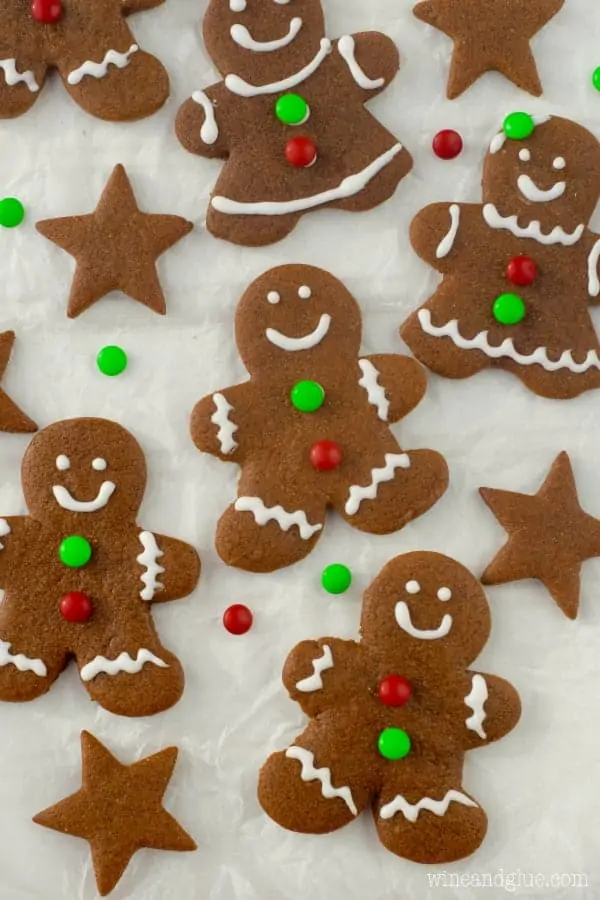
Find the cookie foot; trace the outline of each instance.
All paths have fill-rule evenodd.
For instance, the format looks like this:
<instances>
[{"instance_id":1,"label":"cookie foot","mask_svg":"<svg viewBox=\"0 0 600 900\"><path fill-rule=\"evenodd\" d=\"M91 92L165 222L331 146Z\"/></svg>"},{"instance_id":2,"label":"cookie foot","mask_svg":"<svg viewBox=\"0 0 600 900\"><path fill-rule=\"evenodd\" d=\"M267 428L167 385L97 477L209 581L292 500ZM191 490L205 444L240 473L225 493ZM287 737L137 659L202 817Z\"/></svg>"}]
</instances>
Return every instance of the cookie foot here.
<instances>
[{"instance_id":1,"label":"cookie foot","mask_svg":"<svg viewBox=\"0 0 600 900\"><path fill-rule=\"evenodd\" d=\"M29 110L39 97L45 80L46 70L44 66L37 65L30 68L19 60L11 59L5 59L0 62L0 118L12 118L20 116Z\"/></svg>"},{"instance_id":2,"label":"cookie foot","mask_svg":"<svg viewBox=\"0 0 600 900\"><path fill-rule=\"evenodd\" d=\"M56 657L52 660L48 654L41 654L30 651L26 654L19 643L0 639L0 701L15 702L25 702L33 700L48 692L51 686L62 670L66 662L66 657Z\"/></svg>"}]
</instances>

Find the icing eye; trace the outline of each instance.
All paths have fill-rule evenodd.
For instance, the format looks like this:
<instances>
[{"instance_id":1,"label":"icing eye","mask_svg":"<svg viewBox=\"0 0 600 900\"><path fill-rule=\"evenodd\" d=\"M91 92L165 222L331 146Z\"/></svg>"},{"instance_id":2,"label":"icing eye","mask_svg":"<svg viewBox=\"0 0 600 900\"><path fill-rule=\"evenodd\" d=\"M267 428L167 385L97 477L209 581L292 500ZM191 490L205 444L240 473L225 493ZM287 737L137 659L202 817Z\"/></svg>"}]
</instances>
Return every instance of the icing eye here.
<instances>
[{"instance_id":1,"label":"icing eye","mask_svg":"<svg viewBox=\"0 0 600 900\"><path fill-rule=\"evenodd\" d=\"M56 462L56 468L60 471L67 471L70 467L70 460L66 455L62 454L57 457Z\"/></svg>"},{"instance_id":2,"label":"icing eye","mask_svg":"<svg viewBox=\"0 0 600 900\"><path fill-rule=\"evenodd\" d=\"M419 593L421 589L419 584L416 580L412 580L407 582L405 586L407 593L411 594L415 594Z\"/></svg>"},{"instance_id":3,"label":"icing eye","mask_svg":"<svg viewBox=\"0 0 600 900\"><path fill-rule=\"evenodd\" d=\"M311 288L305 285L300 287L298 291L298 295L300 299L307 300L311 298L312 294Z\"/></svg>"},{"instance_id":4,"label":"icing eye","mask_svg":"<svg viewBox=\"0 0 600 900\"><path fill-rule=\"evenodd\" d=\"M531 159L531 151L526 148L524 148L519 151L519 159L524 162L529 162Z\"/></svg>"},{"instance_id":5,"label":"icing eye","mask_svg":"<svg viewBox=\"0 0 600 900\"><path fill-rule=\"evenodd\" d=\"M107 467L107 463L105 459L101 458L97 458L93 460L92 465L93 469L97 471L104 471Z\"/></svg>"},{"instance_id":6,"label":"icing eye","mask_svg":"<svg viewBox=\"0 0 600 900\"><path fill-rule=\"evenodd\" d=\"M553 164L553 168L556 170L561 170L565 168L566 166L566 160L562 157L558 157L554 159Z\"/></svg>"},{"instance_id":7,"label":"icing eye","mask_svg":"<svg viewBox=\"0 0 600 900\"><path fill-rule=\"evenodd\" d=\"M279 303L281 299L280 295L277 291L272 291L267 294L267 300L270 304L275 305Z\"/></svg>"},{"instance_id":8,"label":"icing eye","mask_svg":"<svg viewBox=\"0 0 600 900\"><path fill-rule=\"evenodd\" d=\"M241 12L245 11L247 5L246 0L229 0L229 7L232 12Z\"/></svg>"},{"instance_id":9,"label":"icing eye","mask_svg":"<svg viewBox=\"0 0 600 900\"><path fill-rule=\"evenodd\" d=\"M447 587L441 587L437 593L437 598L442 602L448 602L452 597L452 591Z\"/></svg>"}]
</instances>

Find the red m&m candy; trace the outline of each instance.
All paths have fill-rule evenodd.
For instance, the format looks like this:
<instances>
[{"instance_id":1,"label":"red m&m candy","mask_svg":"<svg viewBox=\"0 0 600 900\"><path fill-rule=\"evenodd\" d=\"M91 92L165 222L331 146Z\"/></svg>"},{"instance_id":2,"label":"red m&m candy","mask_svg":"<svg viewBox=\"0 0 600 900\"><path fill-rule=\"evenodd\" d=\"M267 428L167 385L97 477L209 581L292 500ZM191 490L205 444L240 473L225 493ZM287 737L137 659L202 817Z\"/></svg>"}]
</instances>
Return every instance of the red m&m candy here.
<instances>
[{"instance_id":1,"label":"red m&m candy","mask_svg":"<svg viewBox=\"0 0 600 900\"><path fill-rule=\"evenodd\" d=\"M507 278L512 284L522 286L528 286L534 283L537 276L537 266L534 260L527 256L524 255L513 258L508 264L506 274Z\"/></svg>"},{"instance_id":2,"label":"red m&m candy","mask_svg":"<svg viewBox=\"0 0 600 900\"><path fill-rule=\"evenodd\" d=\"M249 608L241 604L234 604L227 609L223 615L223 625L228 632L235 635L241 635L247 633L253 625L253 614Z\"/></svg>"},{"instance_id":3,"label":"red m&m candy","mask_svg":"<svg viewBox=\"0 0 600 900\"><path fill-rule=\"evenodd\" d=\"M92 613L92 602L87 594L80 592L70 592L62 597L59 603L59 609L62 616L66 621L73 623L82 623L87 621L90 617Z\"/></svg>"},{"instance_id":4,"label":"red m&m candy","mask_svg":"<svg viewBox=\"0 0 600 900\"><path fill-rule=\"evenodd\" d=\"M392 707L400 707L406 705L412 697L412 687L408 680L402 676L398 675L390 675L382 680L379 686L379 698L384 705Z\"/></svg>"},{"instance_id":5,"label":"red m&m candy","mask_svg":"<svg viewBox=\"0 0 600 900\"><path fill-rule=\"evenodd\" d=\"M288 162L295 167L309 167L313 165L317 158L317 148L314 142L308 137L298 136L288 141L285 148L285 155Z\"/></svg>"},{"instance_id":6,"label":"red m&m candy","mask_svg":"<svg viewBox=\"0 0 600 900\"><path fill-rule=\"evenodd\" d=\"M41 24L54 24L60 20L62 16L62 7L61 0L33 0L31 8L31 12L34 19Z\"/></svg>"},{"instance_id":7,"label":"red m&m candy","mask_svg":"<svg viewBox=\"0 0 600 900\"><path fill-rule=\"evenodd\" d=\"M343 455L341 447L335 442L327 440L321 440L314 444L310 451L310 460L315 469L319 471L327 471L335 469L341 464Z\"/></svg>"},{"instance_id":8,"label":"red m&m candy","mask_svg":"<svg viewBox=\"0 0 600 900\"><path fill-rule=\"evenodd\" d=\"M438 158L448 160L456 158L461 152L463 148L463 141L459 133L450 129L444 129L437 133L434 138L432 144L433 151Z\"/></svg>"}]
</instances>

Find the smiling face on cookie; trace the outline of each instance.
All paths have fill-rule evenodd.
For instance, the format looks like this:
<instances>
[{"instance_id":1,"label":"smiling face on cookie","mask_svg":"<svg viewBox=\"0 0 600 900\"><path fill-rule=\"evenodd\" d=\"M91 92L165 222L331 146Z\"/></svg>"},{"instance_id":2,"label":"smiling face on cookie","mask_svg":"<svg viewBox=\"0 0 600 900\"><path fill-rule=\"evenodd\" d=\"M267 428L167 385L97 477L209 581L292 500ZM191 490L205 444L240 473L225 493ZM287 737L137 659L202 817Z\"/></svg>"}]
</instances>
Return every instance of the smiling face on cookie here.
<instances>
[{"instance_id":1,"label":"smiling face on cookie","mask_svg":"<svg viewBox=\"0 0 600 900\"><path fill-rule=\"evenodd\" d=\"M483 198L485 203L493 203L502 217L517 215L520 226L537 219L545 230L558 226L570 234L578 227L587 225L594 211L600 191L600 145L594 136L580 125L558 117L532 117L533 131L522 139L508 138L505 132L511 119L522 125L525 135L528 130L526 121L513 118L524 114L516 113L506 119L504 131L499 133L492 141L485 164L483 182Z\"/></svg>"},{"instance_id":2,"label":"smiling face on cookie","mask_svg":"<svg viewBox=\"0 0 600 900\"><path fill-rule=\"evenodd\" d=\"M325 27L320 0L212 0L205 17L203 29L205 41L209 54L223 75L236 75L255 84L263 84L289 77L309 63L318 54Z\"/></svg>"},{"instance_id":3,"label":"smiling face on cookie","mask_svg":"<svg viewBox=\"0 0 600 900\"><path fill-rule=\"evenodd\" d=\"M107 420L86 418L59 422L46 428L33 439L24 456L22 467L22 481L26 502L33 517L45 522L53 520L62 523L75 515L95 521L109 517L116 522L132 521L142 501L145 485L145 462L141 449L133 437L121 426Z\"/></svg>"},{"instance_id":4,"label":"smiling face on cookie","mask_svg":"<svg viewBox=\"0 0 600 900\"><path fill-rule=\"evenodd\" d=\"M276 370L314 367L315 372L320 367L338 363L341 357L353 358L359 353L361 338L361 322L359 308L354 299L340 282L325 271L310 266L290 265L271 270L260 277L250 286L240 301L236 316L236 339L244 363L251 374L270 369Z\"/></svg>"},{"instance_id":5,"label":"smiling face on cookie","mask_svg":"<svg viewBox=\"0 0 600 900\"><path fill-rule=\"evenodd\" d=\"M457 664L468 665L476 658L488 639L491 624L487 599L479 583L469 571L453 560L440 554L427 552L414 552L396 558L387 565L365 594L361 624L363 643L386 655L417 659L440 651Z\"/></svg>"}]
</instances>

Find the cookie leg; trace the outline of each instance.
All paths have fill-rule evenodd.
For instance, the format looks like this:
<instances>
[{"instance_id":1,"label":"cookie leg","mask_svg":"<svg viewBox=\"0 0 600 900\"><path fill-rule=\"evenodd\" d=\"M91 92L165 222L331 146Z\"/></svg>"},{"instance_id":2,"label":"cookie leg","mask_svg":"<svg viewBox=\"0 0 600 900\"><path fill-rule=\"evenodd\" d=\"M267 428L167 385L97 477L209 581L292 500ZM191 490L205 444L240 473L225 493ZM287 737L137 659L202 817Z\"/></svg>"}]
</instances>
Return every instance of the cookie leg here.
<instances>
[{"instance_id":1,"label":"cookie leg","mask_svg":"<svg viewBox=\"0 0 600 900\"><path fill-rule=\"evenodd\" d=\"M31 701L46 693L65 667L67 660L66 652L58 651L51 647L43 647L32 641L24 641L4 630L0 639L0 701L19 702Z\"/></svg>"},{"instance_id":2,"label":"cookie leg","mask_svg":"<svg viewBox=\"0 0 600 900\"><path fill-rule=\"evenodd\" d=\"M400 335L417 359L430 370L444 377L455 379L460 379L470 377L491 366L491 361L483 352L477 349L462 349L455 344L450 336L434 336L427 333L421 323L420 314L424 311L418 310L409 317L401 328ZM429 327L429 319L423 319L425 327ZM447 321L442 317L441 321Z\"/></svg>"},{"instance_id":3,"label":"cookie leg","mask_svg":"<svg viewBox=\"0 0 600 900\"><path fill-rule=\"evenodd\" d=\"M334 207L351 212L360 212L372 209L385 202L393 196L400 182L412 169L413 163L411 155L404 148L385 168L374 177L364 189L350 198L334 203Z\"/></svg>"},{"instance_id":4,"label":"cookie leg","mask_svg":"<svg viewBox=\"0 0 600 900\"><path fill-rule=\"evenodd\" d=\"M220 203L219 185L216 186L207 214L206 224L208 229L215 237L224 239L232 243L243 246L256 247L273 244L285 238L296 226L301 216L297 214L269 216L243 215L231 215L220 211L213 206L213 201Z\"/></svg>"},{"instance_id":5,"label":"cookie leg","mask_svg":"<svg viewBox=\"0 0 600 900\"><path fill-rule=\"evenodd\" d=\"M376 458L372 469L364 471L355 484L350 486L345 498L335 504L336 509L350 525L364 532L375 534L388 534L397 531L432 507L447 489L449 478L447 464L440 454L431 450L417 450L406 453L386 453L382 450L381 454Z\"/></svg>"},{"instance_id":6,"label":"cookie leg","mask_svg":"<svg viewBox=\"0 0 600 900\"><path fill-rule=\"evenodd\" d=\"M172 707L181 697L184 687L184 676L182 667L178 659L161 645L152 630L148 629L145 635L137 627L134 638L124 639L122 634L93 648L88 647L77 656L81 679L91 698L113 714L125 716L144 716L156 714Z\"/></svg>"},{"instance_id":7,"label":"cookie leg","mask_svg":"<svg viewBox=\"0 0 600 900\"><path fill-rule=\"evenodd\" d=\"M47 69L43 64L33 64L29 65L20 59L5 59L0 62L0 118L12 118L20 116L30 109L39 97L45 81Z\"/></svg>"}]
</instances>

